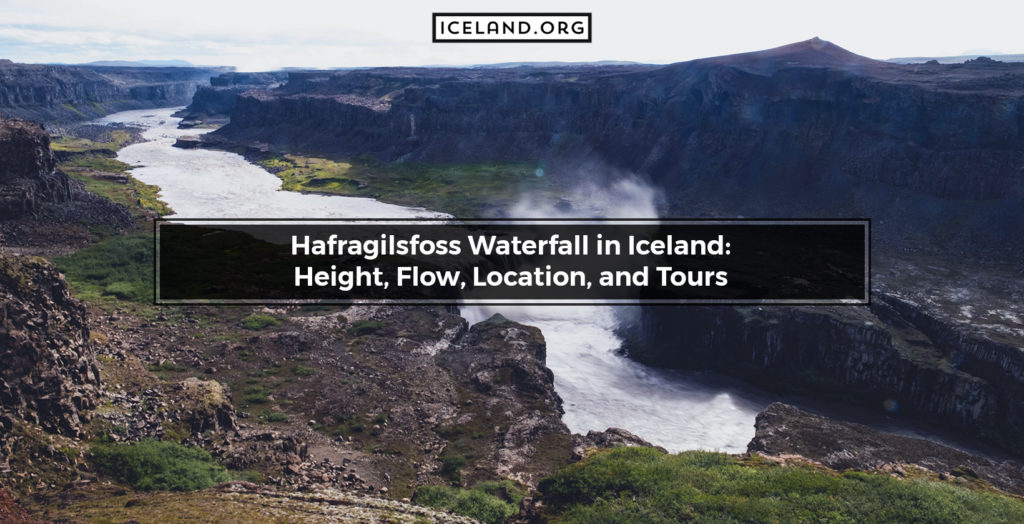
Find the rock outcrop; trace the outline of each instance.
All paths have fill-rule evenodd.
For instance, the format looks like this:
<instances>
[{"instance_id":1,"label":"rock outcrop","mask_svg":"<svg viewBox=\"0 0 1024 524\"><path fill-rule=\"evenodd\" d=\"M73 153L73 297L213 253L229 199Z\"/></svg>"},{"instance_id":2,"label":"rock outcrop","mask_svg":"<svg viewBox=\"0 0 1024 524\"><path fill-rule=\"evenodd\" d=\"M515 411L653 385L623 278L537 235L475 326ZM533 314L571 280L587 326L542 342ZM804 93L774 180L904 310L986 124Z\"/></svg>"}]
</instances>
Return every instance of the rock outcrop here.
<instances>
[{"instance_id":1,"label":"rock outcrop","mask_svg":"<svg viewBox=\"0 0 1024 524\"><path fill-rule=\"evenodd\" d=\"M546 454L566 454L571 435L561 419L562 401L554 390L553 373L545 366L546 344L539 329L512 322L499 315L473 326L462 340L439 353L438 363L450 371L461 387L472 387L485 405L466 409L453 421L458 426L477 426L486 419L487 427L494 426L495 437L484 442L475 454L478 458L477 467L492 468L497 475L516 479L530 485L538 482L548 466L538 463L537 458ZM481 400L466 399L472 404Z\"/></svg>"},{"instance_id":2,"label":"rock outcrop","mask_svg":"<svg viewBox=\"0 0 1024 524\"><path fill-rule=\"evenodd\" d=\"M665 453L668 451L663 448L652 444L625 429L617 428L609 428L603 431L589 431L586 435L574 434L572 442L574 459L580 460L586 457L589 450L632 446L653 447Z\"/></svg>"},{"instance_id":3,"label":"rock outcrop","mask_svg":"<svg viewBox=\"0 0 1024 524\"><path fill-rule=\"evenodd\" d=\"M20 257L0 251L0 363L0 410L38 425L49 431L73 437L80 436L98 397L99 372L85 317L84 307L71 297L63 277L57 270L41 259Z\"/></svg>"},{"instance_id":4,"label":"rock outcrop","mask_svg":"<svg viewBox=\"0 0 1024 524\"><path fill-rule=\"evenodd\" d=\"M0 60L0 115L49 122L64 122L86 120L123 110L186 105L198 86L207 84L209 77L227 71L227 68L74 66L43 65L13 63L8 60Z\"/></svg>"},{"instance_id":5,"label":"rock outcrop","mask_svg":"<svg viewBox=\"0 0 1024 524\"><path fill-rule=\"evenodd\" d=\"M85 190L81 182L71 179L56 167L57 159L50 147L50 140L43 126L35 122L14 119L0 120L0 244L19 253L42 254L62 253L73 247L84 247L91 239L90 227L100 227L111 230L123 230L132 224L132 215L125 207Z\"/></svg>"},{"instance_id":6,"label":"rock outcrop","mask_svg":"<svg viewBox=\"0 0 1024 524\"><path fill-rule=\"evenodd\" d=\"M998 462L927 440L879 432L862 425L839 421L810 413L782 403L773 403L757 415L755 436L748 446L748 452L783 458L797 456L817 462L838 470L852 469L865 471L878 470L904 476L906 465L912 465L937 473L941 478L957 477L981 479L1002 490L1019 495L1024 494L1024 468L1019 463L1010 461Z\"/></svg>"},{"instance_id":7,"label":"rock outcrop","mask_svg":"<svg viewBox=\"0 0 1024 524\"><path fill-rule=\"evenodd\" d=\"M39 211L46 202L64 202L71 199L71 187L67 176L57 171L48 136L40 124L22 120L0 120L0 220L16 218Z\"/></svg>"}]
</instances>

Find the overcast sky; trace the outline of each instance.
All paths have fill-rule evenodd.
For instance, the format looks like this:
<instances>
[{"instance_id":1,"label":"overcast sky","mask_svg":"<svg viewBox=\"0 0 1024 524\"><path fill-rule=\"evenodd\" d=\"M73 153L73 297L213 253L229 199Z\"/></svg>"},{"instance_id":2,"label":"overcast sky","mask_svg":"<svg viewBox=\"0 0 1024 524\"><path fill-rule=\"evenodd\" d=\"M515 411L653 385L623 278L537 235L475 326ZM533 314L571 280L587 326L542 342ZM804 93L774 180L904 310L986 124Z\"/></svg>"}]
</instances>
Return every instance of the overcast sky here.
<instances>
[{"instance_id":1,"label":"overcast sky","mask_svg":"<svg viewBox=\"0 0 1024 524\"><path fill-rule=\"evenodd\" d=\"M77 63L99 60L180 59L203 65L233 65L242 70L265 70L288 66L303 67L468 64L520 61L574 61L619 60L664 63L773 47L818 36L862 55L880 59L903 56L941 56L967 54L1024 53L1024 3L1018 0L958 2L850 1L650 1L644 0L586 1L360 1L256 0L244 1L188 0L148 1L0 0L0 57L20 62L54 62ZM576 11L593 12L593 44L431 44L431 15L433 11Z\"/></svg>"}]
</instances>

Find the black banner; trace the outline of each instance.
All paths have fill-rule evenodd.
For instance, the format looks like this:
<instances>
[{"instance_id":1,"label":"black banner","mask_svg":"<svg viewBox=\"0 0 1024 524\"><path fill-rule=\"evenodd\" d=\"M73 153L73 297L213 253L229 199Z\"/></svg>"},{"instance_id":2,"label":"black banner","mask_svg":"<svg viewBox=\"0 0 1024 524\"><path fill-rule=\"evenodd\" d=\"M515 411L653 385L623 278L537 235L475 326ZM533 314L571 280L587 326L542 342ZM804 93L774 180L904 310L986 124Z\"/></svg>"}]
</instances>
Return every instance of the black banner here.
<instances>
[{"instance_id":1,"label":"black banner","mask_svg":"<svg viewBox=\"0 0 1024 524\"><path fill-rule=\"evenodd\" d=\"M863 220L821 221L574 220L562 221L514 220L449 221L445 220L263 220L256 221L171 219L156 222L155 300L158 304L189 303L697 303L868 304L869 221Z\"/></svg>"}]
</instances>

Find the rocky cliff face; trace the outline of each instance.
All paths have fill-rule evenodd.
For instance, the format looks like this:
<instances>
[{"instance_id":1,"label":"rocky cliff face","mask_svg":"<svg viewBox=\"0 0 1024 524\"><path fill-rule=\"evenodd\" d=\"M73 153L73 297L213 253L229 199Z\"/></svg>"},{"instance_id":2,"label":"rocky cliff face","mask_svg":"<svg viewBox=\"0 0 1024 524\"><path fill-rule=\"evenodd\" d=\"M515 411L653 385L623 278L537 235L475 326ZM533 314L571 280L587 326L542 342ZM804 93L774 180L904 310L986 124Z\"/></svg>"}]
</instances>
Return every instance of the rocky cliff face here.
<instances>
[{"instance_id":1,"label":"rocky cliff face","mask_svg":"<svg viewBox=\"0 0 1024 524\"><path fill-rule=\"evenodd\" d=\"M387 69L293 74L285 87L239 95L230 123L209 139L345 155L373 154L383 159L453 162L519 161L545 163L552 176L589 176L578 169L582 159L644 175L666 192L670 216L869 217L876 219L876 241L920 248L938 244L976 253L1020 254L1024 246L1007 244L1003 239L1024 234L1024 217L1017 211L1024 200L1024 179L1021 175L1024 125L1024 64L978 63L952 65L902 65L872 61L817 39L772 50L654 67L646 66L486 69Z\"/></svg>"},{"instance_id":2,"label":"rocky cliff face","mask_svg":"<svg viewBox=\"0 0 1024 524\"><path fill-rule=\"evenodd\" d=\"M999 293L997 288L1015 289L1015 277L1009 273L1003 281L994 276L963 278L956 288L944 292L925 278L916 292L907 286L878 285L873 293L871 306L793 307L642 307L621 331L630 357L655 366L717 370L774 387L826 394L902 415L922 417L981 436L1021 453L1016 437L1024 428L1024 408L1019 400L1024 392L1024 325L1020 325L1014 294ZM912 279L915 266L904 265L899 271ZM935 271L935 265L924 265L916 270ZM956 294L971 293L970 297L955 298Z\"/></svg>"},{"instance_id":3,"label":"rocky cliff face","mask_svg":"<svg viewBox=\"0 0 1024 524\"><path fill-rule=\"evenodd\" d=\"M210 85L198 87L188 107L177 115L184 118L179 127L186 128L206 124L224 124L228 122L230 115L234 109L237 98L245 92L256 89L269 89L274 88L286 81L289 73L283 72L268 72L266 73L225 73L210 79Z\"/></svg>"},{"instance_id":4,"label":"rocky cliff face","mask_svg":"<svg viewBox=\"0 0 1024 524\"><path fill-rule=\"evenodd\" d=\"M89 418L88 411L94 407L99 383L98 369L86 322L84 307L70 296L63 277L51 265L40 259L19 257L0 251L0 363L0 410L39 425L49 431L73 437L81 436L83 422Z\"/></svg>"},{"instance_id":5,"label":"rocky cliff face","mask_svg":"<svg viewBox=\"0 0 1024 524\"><path fill-rule=\"evenodd\" d=\"M71 179L57 168L49 139L42 125L34 122L13 120L0 120L0 244L16 252L33 254L66 252L71 246L80 246L89 241L91 234L88 228L96 226L123 230L131 224L132 216L125 207L86 191L82 183Z\"/></svg>"},{"instance_id":6,"label":"rocky cliff face","mask_svg":"<svg viewBox=\"0 0 1024 524\"><path fill-rule=\"evenodd\" d=\"M226 68L59 66L12 63L8 60L0 60L0 115L49 122L60 122L85 120L121 110L174 106L187 104L197 86L206 84L210 76L223 72Z\"/></svg>"},{"instance_id":7,"label":"rocky cliff face","mask_svg":"<svg viewBox=\"0 0 1024 524\"><path fill-rule=\"evenodd\" d=\"M71 189L67 176L56 171L55 161L49 145L49 138L40 124L21 120L0 120L0 220L20 217L38 211L45 202L64 202L71 199Z\"/></svg>"}]
</instances>

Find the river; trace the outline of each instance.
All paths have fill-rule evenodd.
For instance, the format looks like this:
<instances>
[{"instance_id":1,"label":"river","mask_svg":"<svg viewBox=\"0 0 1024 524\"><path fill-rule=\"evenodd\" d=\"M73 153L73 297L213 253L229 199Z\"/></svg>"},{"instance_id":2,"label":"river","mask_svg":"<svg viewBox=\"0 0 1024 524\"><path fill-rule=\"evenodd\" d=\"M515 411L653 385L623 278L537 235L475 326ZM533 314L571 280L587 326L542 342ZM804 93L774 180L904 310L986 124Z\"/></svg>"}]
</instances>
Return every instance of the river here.
<instances>
[{"instance_id":1,"label":"river","mask_svg":"<svg viewBox=\"0 0 1024 524\"><path fill-rule=\"evenodd\" d=\"M495 313L541 328L547 342L547 365L554 373L556 390L564 402L564 423L575 433L620 427L669 450L706 449L741 453L753 435L755 414L780 397L715 374L659 370L642 365L617 354L622 341L614 334L617 322L614 308L597 306L585 307L491 307L476 306L462 308L462 314L473 324ZM178 107L116 113L101 119L96 123L123 123L144 127L144 142L127 146L118 153L118 159L132 166L131 174L143 182L160 186L160 198L169 204L179 218L404 218L445 216L425 209L397 206L366 198L316 195L282 191L280 179L235 153L200 149L180 149L172 146L179 136L201 134L207 130L176 128L180 119L170 116ZM905 428L887 427L902 433L917 433ZM872 426L889 426L885 421L875 421ZM805 407L815 402L795 402Z\"/></svg>"}]
</instances>

